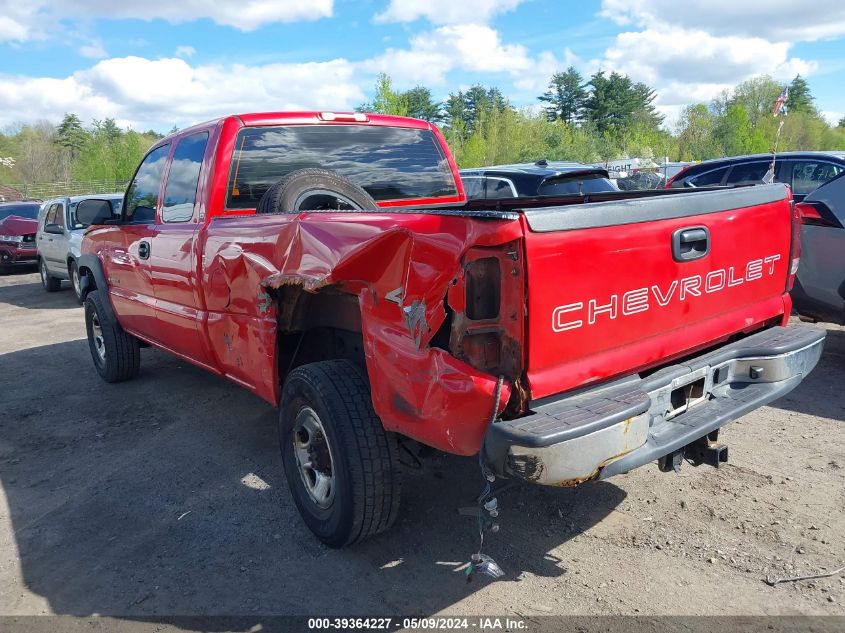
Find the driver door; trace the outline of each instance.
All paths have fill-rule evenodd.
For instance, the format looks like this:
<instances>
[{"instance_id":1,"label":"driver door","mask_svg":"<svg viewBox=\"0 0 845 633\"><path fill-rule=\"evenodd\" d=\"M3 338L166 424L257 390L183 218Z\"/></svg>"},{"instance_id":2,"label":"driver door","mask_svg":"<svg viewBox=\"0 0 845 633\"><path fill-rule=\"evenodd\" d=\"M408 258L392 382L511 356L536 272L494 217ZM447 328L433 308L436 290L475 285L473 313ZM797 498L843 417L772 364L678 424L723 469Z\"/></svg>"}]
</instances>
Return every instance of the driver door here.
<instances>
[{"instance_id":1,"label":"driver door","mask_svg":"<svg viewBox=\"0 0 845 633\"><path fill-rule=\"evenodd\" d=\"M154 340L156 330L155 297L151 275L150 259L150 242L154 231L156 214L161 198L162 181L170 149L170 143L153 149L145 158L137 170L127 191L120 230L121 242L115 246L106 264L111 299L124 329L143 338Z\"/></svg>"}]
</instances>

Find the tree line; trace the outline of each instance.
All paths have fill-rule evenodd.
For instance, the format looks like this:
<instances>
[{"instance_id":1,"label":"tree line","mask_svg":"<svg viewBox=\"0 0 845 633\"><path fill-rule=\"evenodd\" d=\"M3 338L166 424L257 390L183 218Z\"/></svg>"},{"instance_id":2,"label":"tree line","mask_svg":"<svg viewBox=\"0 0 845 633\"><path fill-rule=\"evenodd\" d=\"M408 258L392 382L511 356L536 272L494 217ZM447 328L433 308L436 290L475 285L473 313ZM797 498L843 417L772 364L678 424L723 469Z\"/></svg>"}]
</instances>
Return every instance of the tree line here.
<instances>
[{"instance_id":1,"label":"tree line","mask_svg":"<svg viewBox=\"0 0 845 633\"><path fill-rule=\"evenodd\" d=\"M388 74L378 75L372 101L360 105L356 110L421 118L439 124L461 168L544 159L593 163L632 157L677 160L700 160L724 156L772 151L777 137L778 151L845 149L845 117L833 127L821 117L807 81L799 75L788 84L787 117L774 118L771 111L783 87L769 76L754 77L721 94L710 102L685 106L673 128L668 130L655 104L655 89L620 73L599 71L586 79L573 67L553 75L535 107L516 108L497 87L478 85L449 94L442 102L435 99L430 88L420 85L405 91L396 90ZM142 133L120 127L110 118L84 126L78 116L69 112L57 126L47 122L17 126L0 135L0 184L102 180L127 181L149 146L163 135L152 130ZM784 124L778 137L777 131L780 121Z\"/></svg>"},{"instance_id":2,"label":"tree line","mask_svg":"<svg viewBox=\"0 0 845 633\"><path fill-rule=\"evenodd\" d=\"M76 113L65 114L58 126L44 120L33 124L20 124L0 135L0 157L6 158L5 167L0 165L0 184L26 184L83 181L128 181L137 165L150 146L164 135L151 130L143 133L120 128L113 119L95 120L85 127Z\"/></svg>"},{"instance_id":3,"label":"tree line","mask_svg":"<svg viewBox=\"0 0 845 633\"><path fill-rule=\"evenodd\" d=\"M587 79L572 67L551 76L547 91L537 97L537 108L515 108L497 88L478 85L451 94L442 102L435 101L429 88L420 85L407 91L396 91L388 75L377 77L374 101L360 105L357 110L418 117L440 125L461 168L544 159L593 163L632 157L677 160L698 160L739 154L771 152L777 139L777 151L845 149L845 117L834 126L828 125L818 110L807 81L798 74L788 85L787 116L776 119L772 111L783 86L768 76L755 77L723 92L709 103L690 104L670 130L655 106L656 92L652 87L619 73L598 71ZM781 120L784 124L779 137L776 131Z\"/></svg>"}]
</instances>

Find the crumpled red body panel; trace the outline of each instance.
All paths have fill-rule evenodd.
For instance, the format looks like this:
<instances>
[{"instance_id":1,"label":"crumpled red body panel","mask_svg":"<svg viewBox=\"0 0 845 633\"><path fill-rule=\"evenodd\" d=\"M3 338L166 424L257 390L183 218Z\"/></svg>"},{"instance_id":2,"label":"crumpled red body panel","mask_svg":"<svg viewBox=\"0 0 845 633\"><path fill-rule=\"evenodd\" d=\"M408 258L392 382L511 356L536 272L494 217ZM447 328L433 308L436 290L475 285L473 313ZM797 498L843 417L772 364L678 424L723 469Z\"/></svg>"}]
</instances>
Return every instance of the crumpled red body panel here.
<instances>
[{"instance_id":1,"label":"crumpled red body panel","mask_svg":"<svg viewBox=\"0 0 845 633\"><path fill-rule=\"evenodd\" d=\"M367 366L375 409L385 427L445 451L465 455L477 453L492 412L497 377L479 371L451 356L448 351L428 345L446 317L444 306L449 287L460 273L461 257L469 247L501 245L522 237L518 220L484 220L467 217L408 213L322 213L214 218L203 233L203 281L206 297L209 344L222 372L274 404L279 396L275 325L278 311L271 294L283 285L296 285L311 293L330 286L358 296ZM504 384L497 408L500 412L510 396L510 384Z\"/></svg>"}]
</instances>

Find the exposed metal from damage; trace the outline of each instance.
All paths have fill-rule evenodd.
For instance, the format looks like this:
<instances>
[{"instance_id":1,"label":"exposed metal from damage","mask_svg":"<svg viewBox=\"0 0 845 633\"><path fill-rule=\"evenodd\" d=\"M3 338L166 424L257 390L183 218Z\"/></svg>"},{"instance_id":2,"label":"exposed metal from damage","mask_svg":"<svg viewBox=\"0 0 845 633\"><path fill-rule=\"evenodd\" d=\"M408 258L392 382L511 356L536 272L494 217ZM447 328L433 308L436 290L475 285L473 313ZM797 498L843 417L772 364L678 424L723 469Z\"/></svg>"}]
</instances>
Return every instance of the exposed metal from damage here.
<instances>
[{"instance_id":1,"label":"exposed metal from damage","mask_svg":"<svg viewBox=\"0 0 845 633\"><path fill-rule=\"evenodd\" d=\"M520 242L522 231L517 213L470 213L426 209L425 213L405 209L401 212L325 212L212 219L205 246L206 266L211 281L208 297L208 325L213 352L224 373L273 403L278 397L280 374L288 370L297 346L309 344L298 332L317 325L359 334L372 384L373 405L387 428L434 447L465 455L478 453L489 419L489 404L500 372L506 379L500 394L498 412L503 411L510 400L523 363L521 349L512 343L521 336L524 295ZM465 319L466 301L459 299L456 287L465 293L465 267L479 257L496 258L503 272L500 319ZM339 306L347 297L357 308L358 316L352 320ZM432 339L441 328L450 329L443 346L432 346ZM224 331L231 337L228 345L222 344ZM291 335L277 344L277 335ZM283 355L281 370L276 357ZM524 398L524 387L516 391Z\"/></svg>"}]
</instances>

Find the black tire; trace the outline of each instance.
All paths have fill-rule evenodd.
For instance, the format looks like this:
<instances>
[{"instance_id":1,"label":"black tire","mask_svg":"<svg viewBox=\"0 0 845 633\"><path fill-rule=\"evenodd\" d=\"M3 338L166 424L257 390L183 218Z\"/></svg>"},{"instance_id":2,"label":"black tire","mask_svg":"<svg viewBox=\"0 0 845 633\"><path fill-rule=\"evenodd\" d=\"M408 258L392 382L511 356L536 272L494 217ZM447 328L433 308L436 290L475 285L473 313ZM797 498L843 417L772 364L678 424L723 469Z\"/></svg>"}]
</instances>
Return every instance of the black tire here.
<instances>
[{"instance_id":1,"label":"black tire","mask_svg":"<svg viewBox=\"0 0 845 633\"><path fill-rule=\"evenodd\" d=\"M85 301L82 295L81 280L79 274L78 267L75 261L71 261L69 265L69 276L71 283L71 285L77 300L81 305Z\"/></svg>"},{"instance_id":2,"label":"black tire","mask_svg":"<svg viewBox=\"0 0 845 633\"><path fill-rule=\"evenodd\" d=\"M99 292L95 290L87 294L85 301L85 321L90 351L97 371L104 381L112 383L128 380L136 376L140 368L140 347L137 339L125 332L122 328L105 308Z\"/></svg>"},{"instance_id":3,"label":"black tire","mask_svg":"<svg viewBox=\"0 0 845 633\"><path fill-rule=\"evenodd\" d=\"M4 265L0 265L0 276L4 276L10 273L10 269L9 267Z\"/></svg>"},{"instance_id":4,"label":"black tire","mask_svg":"<svg viewBox=\"0 0 845 633\"><path fill-rule=\"evenodd\" d=\"M291 372L285 382L280 404L279 435L285 474L295 503L308 528L327 546L337 548L356 543L386 530L393 524L398 513L401 491L397 440L386 431L373 410L369 386L358 367L346 360L331 360L304 365ZM300 418L311 413L318 415L328 449L331 478L331 502L321 507L306 486L307 472L296 457L295 440L302 446ZM307 459L314 462L314 451Z\"/></svg>"},{"instance_id":5,"label":"black tire","mask_svg":"<svg viewBox=\"0 0 845 633\"><path fill-rule=\"evenodd\" d=\"M322 169L310 168L293 171L269 188L258 202L256 213L289 213L307 210L377 210L378 206L373 198L363 189L346 178L333 171Z\"/></svg>"},{"instance_id":6,"label":"black tire","mask_svg":"<svg viewBox=\"0 0 845 633\"><path fill-rule=\"evenodd\" d=\"M52 276L47 269L46 263L43 259L39 259L39 271L43 288L48 292L55 292L61 290L61 280Z\"/></svg>"}]
</instances>

